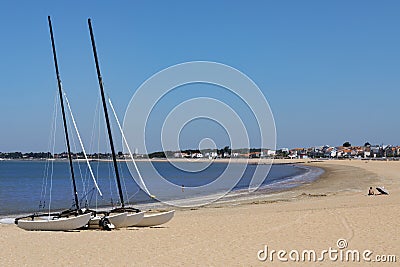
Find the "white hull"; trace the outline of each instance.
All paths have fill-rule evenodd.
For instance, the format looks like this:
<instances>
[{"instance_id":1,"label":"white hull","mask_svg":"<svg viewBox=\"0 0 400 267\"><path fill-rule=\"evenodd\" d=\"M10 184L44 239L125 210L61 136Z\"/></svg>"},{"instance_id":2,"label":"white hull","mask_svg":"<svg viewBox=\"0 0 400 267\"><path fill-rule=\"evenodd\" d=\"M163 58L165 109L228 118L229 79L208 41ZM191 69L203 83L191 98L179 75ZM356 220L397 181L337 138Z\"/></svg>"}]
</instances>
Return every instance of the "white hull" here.
<instances>
[{"instance_id":1,"label":"white hull","mask_svg":"<svg viewBox=\"0 0 400 267\"><path fill-rule=\"evenodd\" d=\"M42 219L38 218L37 220L21 220L23 219L18 220L17 226L25 230L29 230L58 231L63 231L74 230L82 227L88 224L89 221L92 214L88 213L85 214L67 218L50 219Z\"/></svg>"},{"instance_id":2,"label":"white hull","mask_svg":"<svg viewBox=\"0 0 400 267\"><path fill-rule=\"evenodd\" d=\"M114 225L115 228L121 228L127 217L128 213L126 212L122 213L120 213L107 216L106 217L110 222L110 223ZM92 229L99 229L100 227L99 223L102 218L103 217L97 216L92 218L91 218L89 222L89 228Z\"/></svg>"},{"instance_id":3,"label":"white hull","mask_svg":"<svg viewBox=\"0 0 400 267\"><path fill-rule=\"evenodd\" d=\"M153 214L145 214L143 218L139 223L134 226L138 227L146 227L162 225L162 224L166 223L172 219L174 215L175 210L174 210L166 212Z\"/></svg>"},{"instance_id":4,"label":"white hull","mask_svg":"<svg viewBox=\"0 0 400 267\"><path fill-rule=\"evenodd\" d=\"M138 223L142 221L143 217L144 219L145 212L140 212L136 213L128 213L126 220L124 222L120 227L129 227L137 225Z\"/></svg>"}]
</instances>

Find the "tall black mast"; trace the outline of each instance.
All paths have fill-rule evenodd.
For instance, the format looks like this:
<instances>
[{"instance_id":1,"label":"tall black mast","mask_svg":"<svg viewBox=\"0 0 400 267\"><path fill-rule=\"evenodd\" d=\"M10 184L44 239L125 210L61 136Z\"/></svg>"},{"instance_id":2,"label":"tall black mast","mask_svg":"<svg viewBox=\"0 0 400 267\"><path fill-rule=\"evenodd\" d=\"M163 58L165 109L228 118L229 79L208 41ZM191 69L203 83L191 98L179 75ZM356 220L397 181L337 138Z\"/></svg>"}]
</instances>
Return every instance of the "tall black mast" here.
<instances>
[{"instance_id":1,"label":"tall black mast","mask_svg":"<svg viewBox=\"0 0 400 267\"><path fill-rule=\"evenodd\" d=\"M50 32L52 47L54 62L57 80L60 100L64 127L65 136L66 140L70 169L74 193L74 197L76 209L78 210L80 209L79 205L78 196L75 179L73 165L72 161L70 145L66 119L64 108L63 98L62 87L59 72L57 59L54 39L53 34L52 25L51 20L49 15L48 17L48 21Z\"/></svg>"},{"instance_id":2,"label":"tall black mast","mask_svg":"<svg viewBox=\"0 0 400 267\"><path fill-rule=\"evenodd\" d=\"M116 178L119 194L120 199L122 208L124 208L124 202L123 195L120 178L118 168L115 151L114 146L111 129L106 102L104 94L103 84L99 65L96 48L93 32L91 23L91 19L88 19L88 23L89 27L92 46L95 62L97 73L100 90L102 99L102 101L105 117L107 128L109 139L112 155L114 167Z\"/></svg>"}]
</instances>

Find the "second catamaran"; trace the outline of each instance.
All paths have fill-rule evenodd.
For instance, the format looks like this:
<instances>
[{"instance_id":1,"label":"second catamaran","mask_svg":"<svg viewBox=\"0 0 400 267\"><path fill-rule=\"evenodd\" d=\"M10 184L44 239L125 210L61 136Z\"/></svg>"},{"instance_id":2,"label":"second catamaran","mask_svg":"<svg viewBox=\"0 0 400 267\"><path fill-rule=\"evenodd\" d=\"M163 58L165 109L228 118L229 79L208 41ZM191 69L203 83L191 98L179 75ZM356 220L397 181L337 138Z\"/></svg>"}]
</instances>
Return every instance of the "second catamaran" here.
<instances>
[{"instance_id":1,"label":"second catamaran","mask_svg":"<svg viewBox=\"0 0 400 267\"><path fill-rule=\"evenodd\" d=\"M121 207L107 211L102 213L106 215L106 218L116 227L122 227L137 226L144 227L160 225L171 220L174 215L174 210L166 212L153 214L146 214L138 209L130 207L126 207L125 205L121 183L115 151L109 119L107 105L105 98L102 78L100 70L96 47L91 20L92 19L88 19L88 23L92 47L100 91L103 107L109 140L112 155L116 181L121 204ZM126 218L124 222L116 221L116 217L122 217L122 214L126 214ZM92 219L89 225L98 225L99 216L95 219ZM124 139L123 132L122 134ZM118 119L117 121L119 125Z\"/></svg>"},{"instance_id":2,"label":"second catamaran","mask_svg":"<svg viewBox=\"0 0 400 267\"><path fill-rule=\"evenodd\" d=\"M113 209L109 211L100 211L96 213L101 214L107 215L103 221L103 226L101 220L103 219L100 217L96 217L91 220L89 224L90 227L104 226L108 223L107 220L117 228L123 227L127 227L135 225L141 221L144 216L144 212L142 212L138 209L130 207L125 207L125 205L121 183L116 156L112 134L105 97L102 78L99 65L93 31L91 23L91 19L88 19L88 23L93 52L96 68L100 90L104 113L112 156L116 182L117 184L121 207Z\"/></svg>"}]
</instances>

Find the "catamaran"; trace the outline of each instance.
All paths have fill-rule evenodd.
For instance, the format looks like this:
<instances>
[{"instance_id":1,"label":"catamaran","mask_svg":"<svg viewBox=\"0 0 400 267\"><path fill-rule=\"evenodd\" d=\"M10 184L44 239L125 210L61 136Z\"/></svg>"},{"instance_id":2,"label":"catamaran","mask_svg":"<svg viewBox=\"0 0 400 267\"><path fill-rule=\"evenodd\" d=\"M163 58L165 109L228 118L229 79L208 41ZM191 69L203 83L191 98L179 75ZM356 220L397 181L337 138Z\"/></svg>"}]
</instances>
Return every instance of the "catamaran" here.
<instances>
[{"instance_id":1,"label":"catamaran","mask_svg":"<svg viewBox=\"0 0 400 267\"><path fill-rule=\"evenodd\" d=\"M110 123L108 113L107 104L105 99L104 88L98 60L97 51L91 21L89 17L88 23L93 53L99 85L103 108L106 123L113 163L115 175L120 201L120 207L108 211L98 212L100 214L106 214L105 219L107 219L117 228L135 226L143 227L160 225L171 220L174 215L174 210L162 213L146 214L138 209L131 207L126 207L125 204L123 194L118 167ZM97 216L89 221L89 226L96 227L99 223L100 217ZM126 216L125 221L119 220L115 220L121 216ZM117 121L119 125L118 119Z\"/></svg>"},{"instance_id":2,"label":"catamaran","mask_svg":"<svg viewBox=\"0 0 400 267\"><path fill-rule=\"evenodd\" d=\"M57 59L54 39L52 26L50 17L49 15L48 19L55 69L58 87L61 109L62 113L64 130L69 162L70 172L73 189L74 203L74 207L70 209L60 212L39 213L35 213L31 215L14 219L18 227L27 230L36 230L59 231L65 231L78 229L87 225L92 215L88 210L82 209L80 207L76 185L71 153L68 131L63 99L63 93Z\"/></svg>"},{"instance_id":3,"label":"catamaran","mask_svg":"<svg viewBox=\"0 0 400 267\"><path fill-rule=\"evenodd\" d=\"M116 156L108 113L107 106L106 106L104 90L97 54L93 31L90 18L88 19L88 23L93 52L96 68L100 90L107 130L111 152L112 153L113 165L115 173L115 177L118 189L121 207L113 209L109 211L97 211L97 214L105 214L103 221L107 224L107 220L114 225L115 228L125 227L132 226L136 224L141 221L144 216L144 212L142 212L138 209L130 207L125 207L125 205L119 172L117 163ZM90 220L89 225L90 228L94 228L98 226L103 217L97 216Z\"/></svg>"}]
</instances>

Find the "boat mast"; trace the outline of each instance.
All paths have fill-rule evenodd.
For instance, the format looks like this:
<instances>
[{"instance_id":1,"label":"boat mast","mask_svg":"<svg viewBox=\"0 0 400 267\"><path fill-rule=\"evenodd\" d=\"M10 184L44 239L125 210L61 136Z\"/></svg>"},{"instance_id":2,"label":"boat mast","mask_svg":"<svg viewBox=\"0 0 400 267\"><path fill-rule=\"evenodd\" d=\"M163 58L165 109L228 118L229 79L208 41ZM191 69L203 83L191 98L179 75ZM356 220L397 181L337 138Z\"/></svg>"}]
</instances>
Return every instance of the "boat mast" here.
<instances>
[{"instance_id":1,"label":"boat mast","mask_svg":"<svg viewBox=\"0 0 400 267\"><path fill-rule=\"evenodd\" d=\"M120 199L122 208L124 208L125 204L124 203L123 195L120 178L118 168L115 151L112 135L107 108L104 92L103 83L98 60L96 47L90 18L89 17L88 22L93 52L97 73L98 79L101 95L104 112L107 128L109 139L112 154L113 162L116 178L119 194Z\"/></svg>"},{"instance_id":2,"label":"boat mast","mask_svg":"<svg viewBox=\"0 0 400 267\"><path fill-rule=\"evenodd\" d=\"M73 186L74 194L75 205L77 210L81 209L80 208L79 205L78 196L75 179L71 153L69 138L67 127L66 118L64 108L63 96L62 91L62 87L59 72L57 59L54 39L53 34L52 25L51 20L49 15L48 17L48 21L50 32L52 48L55 68L58 86L61 108L63 120L64 129L66 141L68 153L69 162L72 182Z\"/></svg>"}]
</instances>

